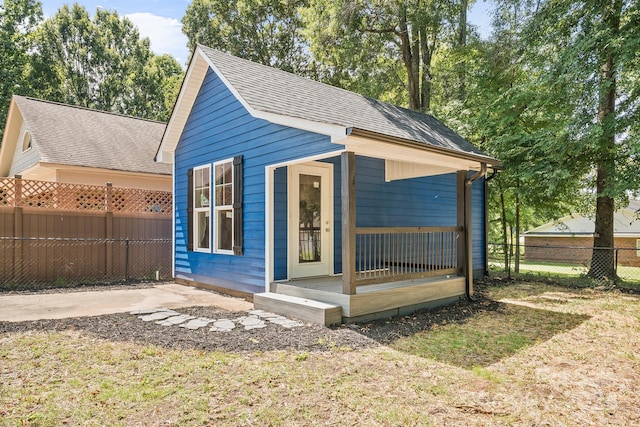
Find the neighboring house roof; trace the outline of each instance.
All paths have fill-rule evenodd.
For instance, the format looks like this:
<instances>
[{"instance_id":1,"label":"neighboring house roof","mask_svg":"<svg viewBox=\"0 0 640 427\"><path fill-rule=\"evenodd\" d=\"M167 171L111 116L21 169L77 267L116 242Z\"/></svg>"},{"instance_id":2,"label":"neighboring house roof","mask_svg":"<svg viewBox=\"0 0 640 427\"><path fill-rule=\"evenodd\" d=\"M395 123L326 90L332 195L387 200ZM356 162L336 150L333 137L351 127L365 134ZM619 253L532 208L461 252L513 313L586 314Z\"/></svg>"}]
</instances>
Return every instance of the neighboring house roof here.
<instances>
[{"instance_id":1,"label":"neighboring house roof","mask_svg":"<svg viewBox=\"0 0 640 427\"><path fill-rule=\"evenodd\" d=\"M99 168L121 171L170 175L172 171L170 166L154 162L155 151L164 131L166 125L160 122L52 102L20 96L13 96L7 121L7 129L10 120L14 120L16 116L11 110L17 109L24 122L24 126L31 134L33 147L37 150L39 162L75 166ZM7 176L6 161L11 162L14 152L5 141L9 134L5 132L0 157L11 156L3 160L1 173Z\"/></svg>"},{"instance_id":2,"label":"neighboring house roof","mask_svg":"<svg viewBox=\"0 0 640 427\"><path fill-rule=\"evenodd\" d=\"M578 214L573 214L548 223L523 233L526 237L589 237L593 236L595 228L594 220ZM614 214L614 236L619 237L633 237L640 236L640 200L632 200L627 207L617 210Z\"/></svg>"},{"instance_id":3,"label":"neighboring house roof","mask_svg":"<svg viewBox=\"0 0 640 427\"><path fill-rule=\"evenodd\" d=\"M160 161L166 161L162 155L172 152L175 148L200 86L208 68L212 68L253 116L274 122L330 135L335 142L350 135L358 134L373 139L383 138L414 143L452 155L467 157L493 165L499 164L496 160L488 156L432 116L396 106L267 66L249 61L200 45L195 51L173 114L158 152Z\"/></svg>"}]
</instances>

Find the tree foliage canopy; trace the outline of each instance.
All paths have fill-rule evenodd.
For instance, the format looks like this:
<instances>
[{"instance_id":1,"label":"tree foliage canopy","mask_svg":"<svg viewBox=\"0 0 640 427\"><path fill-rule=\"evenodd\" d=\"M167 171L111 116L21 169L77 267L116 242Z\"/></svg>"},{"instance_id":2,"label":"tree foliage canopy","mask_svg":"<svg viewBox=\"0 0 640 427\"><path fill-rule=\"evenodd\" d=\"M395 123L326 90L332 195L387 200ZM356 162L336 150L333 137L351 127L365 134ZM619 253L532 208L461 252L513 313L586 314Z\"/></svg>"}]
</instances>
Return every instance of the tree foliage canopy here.
<instances>
[{"instance_id":1,"label":"tree foliage canopy","mask_svg":"<svg viewBox=\"0 0 640 427\"><path fill-rule=\"evenodd\" d=\"M92 18L85 8L77 4L61 7L55 15L43 22L41 2L32 0L5 0L0 7L0 55L3 65L0 71L0 119L4 124L10 99L13 94L27 95L54 101L159 120L168 120L184 71L174 58L169 55L157 56L151 52L149 40L141 38L138 31L131 21L110 10L98 9Z\"/></svg>"},{"instance_id":2,"label":"tree foliage canopy","mask_svg":"<svg viewBox=\"0 0 640 427\"><path fill-rule=\"evenodd\" d=\"M301 32L302 28L301 9L307 5L307 0L290 0L284 1L262 0L194 0L188 7L182 20L184 33L188 38L188 45L192 50L198 44L203 44L232 54L236 56L291 72L302 74L306 73L308 57L306 53L307 46Z\"/></svg>"},{"instance_id":3,"label":"tree foliage canopy","mask_svg":"<svg viewBox=\"0 0 640 427\"><path fill-rule=\"evenodd\" d=\"M42 9L40 1L28 0L14 0L12 1L4 1L0 6L0 61L1 65L0 70L0 123L5 124L8 105L13 94L21 94L26 95L30 93L28 81L24 71L29 61L29 52L32 45L32 35L42 18Z\"/></svg>"},{"instance_id":4,"label":"tree foliage canopy","mask_svg":"<svg viewBox=\"0 0 640 427\"><path fill-rule=\"evenodd\" d=\"M166 93L173 95L183 71L175 59L167 56L158 58L151 52L149 39L141 39L138 31L130 20L119 16L116 12L98 8L92 19L85 7L75 4L71 7L65 5L52 17L39 26L36 32L33 52L31 56L28 78L35 93L42 98L70 104L156 119L168 119Z\"/></svg>"}]
</instances>

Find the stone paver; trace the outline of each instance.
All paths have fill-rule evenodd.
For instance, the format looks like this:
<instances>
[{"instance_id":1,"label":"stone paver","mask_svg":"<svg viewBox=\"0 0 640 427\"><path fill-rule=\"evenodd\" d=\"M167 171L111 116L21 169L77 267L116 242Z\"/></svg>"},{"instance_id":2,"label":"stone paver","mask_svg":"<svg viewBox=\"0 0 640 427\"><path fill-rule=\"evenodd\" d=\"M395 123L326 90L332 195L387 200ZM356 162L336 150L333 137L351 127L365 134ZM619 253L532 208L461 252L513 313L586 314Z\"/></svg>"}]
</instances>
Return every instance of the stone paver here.
<instances>
[{"instance_id":1,"label":"stone paver","mask_svg":"<svg viewBox=\"0 0 640 427\"><path fill-rule=\"evenodd\" d=\"M250 316L246 317L243 317L238 319L239 323L243 326L245 330L257 329L266 327L267 325L266 323L259 318L257 317Z\"/></svg>"},{"instance_id":2,"label":"stone paver","mask_svg":"<svg viewBox=\"0 0 640 427\"><path fill-rule=\"evenodd\" d=\"M180 324L179 327L182 327L187 329L194 330L199 329L208 325L214 321L213 319L203 318L197 318L195 319L190 320L186 323Z\"/></svg>"},{"instance_id":3,"label":"stone paver","mask_svg":"<svg viewBox=\"0 0 640 427\"><path fill-rule=\"evenodd\" d=\"M233 330L236 326L235 324L232 320L228 319L221 319L214 322L212 327L211 327L210 331L215 332L228 332Z\"/></svg>"},{"instance_id":4,"label":"stone paver","mask_svg":"<svg viewBox=\"0 0 640 427\"><path fill-rule=\"evenodd\" d=\"M145 321L145 322L161 320L174 316L179 314L180 313L170 310L162 310L157 312L145 315L141 317L141 320Z\"/></svg>"},{"instance_id":5,"label":"stone paver","mask_svg":"<svg viewBox=\"0 0 640 427\"><path fill-rule=\"evenodd\" d=\"M169 326L178 325L187 321L195 318L195 316L191 316L182 314L174 316L173 316L166 319L157 321L156 323L165 326Z\"/></svg>"},{"instance_id":6,"label":"stone paver","mask_svg":"<svg viewBox=\"0 0 640 427\"><path fill-rule=\"evenodd\" d=\"M173 310L165 308L158 308L154 309L136 310L129 313L138 316L141 320L146 322L155 321L155 323L164 326L176 326L191 330L196 330L211 325L210 332L228 332L233 330L239 326L246 330L265 328L270 324L275 324L287 328L291 328L305 325L302 322L290 319L283 316L261 310L252 310L248 311L246 316L241 316L235 319L212 319L204 317L197 318L193 316L182 314Z\"/></svg>"}]
</instances>

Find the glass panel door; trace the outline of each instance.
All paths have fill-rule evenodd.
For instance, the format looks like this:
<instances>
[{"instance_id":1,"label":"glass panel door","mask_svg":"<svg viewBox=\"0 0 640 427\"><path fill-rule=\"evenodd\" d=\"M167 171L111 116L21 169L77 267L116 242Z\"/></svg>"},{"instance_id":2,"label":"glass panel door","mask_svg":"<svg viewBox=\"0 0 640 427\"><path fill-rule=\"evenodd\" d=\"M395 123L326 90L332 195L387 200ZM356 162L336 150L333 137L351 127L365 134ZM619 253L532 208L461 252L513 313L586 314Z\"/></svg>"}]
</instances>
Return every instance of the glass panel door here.
<instances>
[{"instance_id":1,"label":"glass panel door","mask_svg":"<svg viewBox=\"0 0 640 427\"><path fill-rule=\"evenodd\" d=\"M322 180L322 176L299 174L299 263L320 262L322 259L321 249L322 245L321 238L321 210L322 200L321 196Z\"/></svg>"},{"instance_id":2,"label":"glass panel door","mask_svg":"<svg viewBox=\"0 0 640 427\"><path fill-rule=\"evenodd\" d=\"M289 166L289 273L290 278L328 275L332 273L333 224L332 183L332 165L327 163L316 162L306 164Z\"/></svg>"}]
</instances>

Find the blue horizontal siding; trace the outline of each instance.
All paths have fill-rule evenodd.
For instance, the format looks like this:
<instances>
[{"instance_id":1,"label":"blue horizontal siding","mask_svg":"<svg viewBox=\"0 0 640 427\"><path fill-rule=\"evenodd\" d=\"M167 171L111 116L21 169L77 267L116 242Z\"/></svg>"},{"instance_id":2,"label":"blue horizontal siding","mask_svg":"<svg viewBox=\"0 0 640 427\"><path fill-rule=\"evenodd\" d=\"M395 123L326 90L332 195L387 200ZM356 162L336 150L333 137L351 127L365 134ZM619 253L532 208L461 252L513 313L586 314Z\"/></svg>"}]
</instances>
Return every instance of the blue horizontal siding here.
<instances>
[{"instance_id":1,"label":"blue horizontal siding","mask_svg":"<svg viewBox=\"0 0 640 427\"><path fill-rule=\"evenodd\" d=\"M443 226L457 226L457 181L456 174L450 174L386 182L385 177L384 160L357 156L356 161L356 227ZM472 226L474 269L484 269L484 189L483 180L474 182L472 189ZM276 171L275 184L276 195L275 200L275 242L276 252L287 253L287 178L286 167ZM324 160L334 165L334 270L337 274L342 271L341 247L342 243L341 226L341 178L340 157ZM287 277L287 258L277 258L275 266L276 278L283 279Z\"/></svg>"},{"instance_id":2,"label":"blue horizontal siding","mask_svg":"<svg viewBox=\"0 0 640 427\"><path fill-rule=\"evenodd\" d=\"M174 194L175 200L175 267L177 276L205 277L213 282L217 279L223 284L234 283L263 287L265 280L265 166L289 160L323 153L342 148L330 142L329 137L271 123L251 116L215 74L210 69L200 89L176 149L175 156L176 165ZM244 183L243 196L243 214L244 252L243 256L186 251L187 199L187 169L243 154ZM281 233L282 222L276 222L276 232ZM283 232L286 237L286 221ZM286 211L286 196L284 200Z\"/></svg>"}]
</instances>

